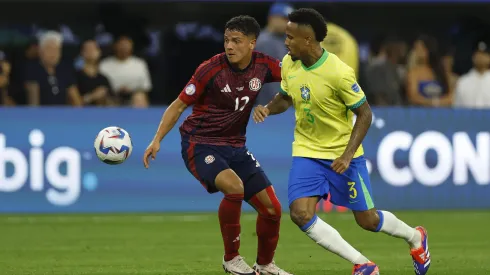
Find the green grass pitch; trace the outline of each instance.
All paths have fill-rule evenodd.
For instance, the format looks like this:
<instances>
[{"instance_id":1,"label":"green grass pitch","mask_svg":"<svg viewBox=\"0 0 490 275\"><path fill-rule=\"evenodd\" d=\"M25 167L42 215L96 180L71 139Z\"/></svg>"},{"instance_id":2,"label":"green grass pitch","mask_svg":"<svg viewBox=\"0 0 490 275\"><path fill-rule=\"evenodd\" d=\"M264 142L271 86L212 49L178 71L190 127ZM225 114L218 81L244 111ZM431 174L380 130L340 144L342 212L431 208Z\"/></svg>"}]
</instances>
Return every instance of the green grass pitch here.
<instances>
[{"instance_id":1,"label":"green grass pitch","mask_svg":"<svg viewBox=\"0 0 490 275\"><path fill-rule=\"evenodd\" d=\"M211 274L224 274L221 265L223 248L216 214L142 214L120 215L0 215L0 274L17 275L31 274L35 275L118 274L170 274L174 275ZM428 229L432 263L430 275L489 275L490 247L489 231L490 225L490 211L421 212L397 212L396 215L411 225L424 225ZM296 227L285 213L282 221L281 236L275 259L279 266L297 275L351 274L351 264L317 246ZM414 274L407 246L404 241L381 234L365 232L356 225L350 213L320 215L338 230L347 240L380 266L380 274L393 275ZM255 259L257 243L255 235L255 214L247 213L242 216L241 253L252 266Z\"/></svg>"}]
</instances>

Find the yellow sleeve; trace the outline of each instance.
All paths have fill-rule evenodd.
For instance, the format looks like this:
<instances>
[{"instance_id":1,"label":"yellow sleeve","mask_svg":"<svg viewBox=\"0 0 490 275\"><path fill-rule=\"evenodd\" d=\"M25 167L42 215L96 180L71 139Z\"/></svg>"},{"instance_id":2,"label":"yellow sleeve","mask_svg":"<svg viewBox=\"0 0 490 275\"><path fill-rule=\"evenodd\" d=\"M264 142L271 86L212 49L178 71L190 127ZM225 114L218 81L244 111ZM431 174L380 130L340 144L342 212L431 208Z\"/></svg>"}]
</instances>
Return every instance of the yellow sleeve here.
<instances>
[{"instance_id":1,"label":"yellow sleeve","mask_svg":"<svg viewBox=\"0 0 490 275\"><path fill-rule=\"evenodd\" d=\"M280 88L280 93L284 95L288 95L287 75L287 69L289 66L287 58L288 56L287 54L282 60L281 65L280 63L281 69L281 79L282 77Z\"/></svg>"},{"instance_id":2,"label":"yellow sleeve","mask_svg":"<svg viewBox=\"0 0 490 275\"><path fill-rule=\"evenodd\" d=\"M363 104L366 100L365 94L357 82L353 68L347 68L341 77L339 81L338 90L338 95L347 107L352 110L357 108Z\"/></svg>"}]
</instances>

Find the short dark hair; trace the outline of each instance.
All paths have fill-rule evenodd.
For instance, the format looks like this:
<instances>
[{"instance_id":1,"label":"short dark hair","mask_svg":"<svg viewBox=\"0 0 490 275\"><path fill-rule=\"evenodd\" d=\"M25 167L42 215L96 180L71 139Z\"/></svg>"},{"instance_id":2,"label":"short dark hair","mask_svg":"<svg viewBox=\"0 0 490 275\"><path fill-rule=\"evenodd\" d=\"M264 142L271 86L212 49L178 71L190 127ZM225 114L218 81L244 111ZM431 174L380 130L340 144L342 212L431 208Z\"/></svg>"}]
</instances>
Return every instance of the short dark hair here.
<instances>
[{"instance_id":1,"label":"short dark hair","mask_svg":"<svg viewBox=\"0 0 490 275\"><path fill-rule=\"evenodd\" d=\"M309 8L301 8L290 13L288 17L290 22L297 23L295 24L301 25L310 26L313 30L315 34L315 39L319 42L323 41L327 35L327 27L326 22L323 16L317 11L313 9Z\"/></svg>"},{"instance_id":2,"label":"short dark hair","mask_svg":"<svg viewBox=\"0 0 490 275\"><path fill-rule=\"evenodd\" d=\"M250 16L246 15L242 15L231 18L225 25L225 30L229 30L236 31L240 32L247 36L252 35L256 37L257 39L260 33L260 26L256 19Z\"/></svg>"}]
</instances>

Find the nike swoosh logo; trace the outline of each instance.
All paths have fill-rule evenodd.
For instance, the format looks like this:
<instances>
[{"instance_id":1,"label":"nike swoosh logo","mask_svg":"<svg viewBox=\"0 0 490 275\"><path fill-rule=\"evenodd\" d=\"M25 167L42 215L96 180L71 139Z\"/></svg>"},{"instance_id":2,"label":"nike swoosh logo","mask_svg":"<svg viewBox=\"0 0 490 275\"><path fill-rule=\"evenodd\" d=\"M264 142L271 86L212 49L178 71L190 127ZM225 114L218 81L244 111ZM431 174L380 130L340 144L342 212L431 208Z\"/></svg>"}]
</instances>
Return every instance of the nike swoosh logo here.
<instances>
[{"instance_id":1,"label":"nike swoosh logo","mask_svg":"<svg viewBox=\"0 0 490 275\"><path fill-rule=\"evenodd\" d=\"M356 203L360 201L349 201L350 204Z\"/></svg>"},{"instance_id":2,"label":"nike swoosh logo","mask_svg":"<svg viewBox=\"0 0 490 275\"><path fill-rule=\"evenodd\" d=\"M292 79L296 77L297 76L289 76L288 79Z\"/></svg>"}]
</instances>

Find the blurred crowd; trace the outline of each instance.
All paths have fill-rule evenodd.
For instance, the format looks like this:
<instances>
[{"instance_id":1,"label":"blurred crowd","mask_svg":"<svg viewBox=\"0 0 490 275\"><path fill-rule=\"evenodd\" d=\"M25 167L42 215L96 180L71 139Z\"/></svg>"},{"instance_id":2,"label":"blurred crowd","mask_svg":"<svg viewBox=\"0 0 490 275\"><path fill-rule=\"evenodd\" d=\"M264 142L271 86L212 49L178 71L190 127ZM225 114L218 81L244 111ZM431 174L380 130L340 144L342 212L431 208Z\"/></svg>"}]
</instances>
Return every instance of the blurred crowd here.
<instances>
[{"instance_id":1,"label":"blurred crowd","mask_svg":"<svg viewBox=\"0 0 490 275\"><path fill-rule=\"evenodd\" d=\"M13 106L25 105L34 106L62 105L83 106L129 106L143 109L151 105L150 93L166 93L165 88L161 91L155 89L152 71L144 59L135 55L133 38L129 35L118 35L111 43L109 52L104 54L96 40L89 39L79 42L79 53L75 61L64 62L62 49L64 36L60 32L48 31L38 36L27 48L20 60L10 61L0 51L0 105ZM473 67L465 73L458 75L453 71L454 51L449 43L442 43L429 35L421 35L413 42L408 43L405 38L384 34L370 41L370 52L366 62L361 62L359 45L354 36L340 26L328 21L328 34L322 46L339 57L354 69L371 105L384 106L409 106L471 108L490 108L490 42L484 34L475 41L472 51L466 58L472 61ZM270 7L266 24L257 42L256 50L280 59L288 52L284 46L287 17L294 7L285 3L276 3ZM264 104L270 101L280 87L278 83L264 85L257 103ZM209 58L216 53L208 53ZM172 95L179 91L171 91Z\"/></svg>"},{"instance_id":2,"label":"blurred crowd","mask_svg":"<svg viewBox=\"0 0 490 275\"><path fill-rule=\"evenodd\" d=\"M75 62L62 62L63 35L54 31L47 31L40 36L38 41L31 44L26 51L25 58L12 65L7 61L3 59L0 83L3 105L23 105L36 106L63 105L82 106L86 105L101 106L131 106L140 108L149 107L149 100L147 94L152 89L152 83L148 67L144 60L133 55L133 42L130 37L122 35L115 40L112 53L101 60L101 49L95 40L87 40L82 42L80 46L80 59Z\"/></svg>"}]
</instances>

